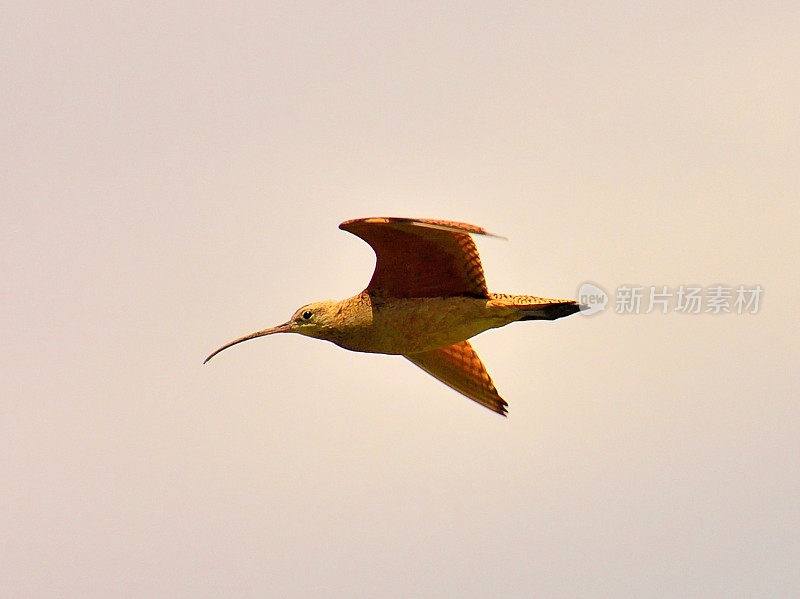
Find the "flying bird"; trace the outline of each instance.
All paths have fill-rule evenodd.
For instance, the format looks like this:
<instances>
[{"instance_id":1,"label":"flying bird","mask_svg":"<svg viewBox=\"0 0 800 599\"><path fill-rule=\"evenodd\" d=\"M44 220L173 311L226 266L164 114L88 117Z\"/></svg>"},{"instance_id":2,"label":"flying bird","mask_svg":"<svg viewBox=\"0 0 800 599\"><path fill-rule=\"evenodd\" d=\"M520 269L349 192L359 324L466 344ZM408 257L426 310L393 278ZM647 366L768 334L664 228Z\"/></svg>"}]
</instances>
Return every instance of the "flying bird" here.
<instances>
[{"instance_id":1,"label":"flying bird","mask_svg":"<svg viewBox=\"0 0 800 599\"><path fill-rule=\"evenodd\" d=\"M481 262L472 235L492 235L482 228L464 223L438 220L383 217L347 220L338 227L359 237L371 246L376 255L376 266L369 284L363 291L347 299L311 303L300 307L286 323L249 334L223 345L206 358L204 364L221 351L244 341L277 333L296 333L328 341L351 351L401 355L458 392L501 415L506 415L507 403L498 393L482 362L468 340L481 332L517 321L558 319L579 311L582 307L572 299L554 299L525 295L496 294L488 291Z\"/></svg>"}]
</instances>

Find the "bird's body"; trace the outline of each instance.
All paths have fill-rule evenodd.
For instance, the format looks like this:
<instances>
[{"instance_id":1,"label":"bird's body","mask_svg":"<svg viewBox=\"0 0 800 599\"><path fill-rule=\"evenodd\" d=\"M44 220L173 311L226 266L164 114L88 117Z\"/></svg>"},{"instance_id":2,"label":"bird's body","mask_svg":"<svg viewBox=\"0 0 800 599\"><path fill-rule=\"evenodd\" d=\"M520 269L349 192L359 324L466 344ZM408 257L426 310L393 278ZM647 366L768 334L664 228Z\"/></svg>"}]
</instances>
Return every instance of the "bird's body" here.
<instances>
[{"instance_id":1,"label":"bird's body","mask_svg":"<svg viewBox=\"0 0 800 599\"><path fill-rule=\"evenodd\" d=\"M332 342L339 346L352 351L400 355L409 355L449 346L472 337L491 328L501 327L518 320L535 318L536 313L554 302L560 303L564 300L550 300L538 297L491 294L489 298L477 298L461 296L450 297L382 299L363 292L345 300L320 302L307 306L315 309L315 318L325 321L311 336Z\"/></svg>"},{"instance_id":2,"label":"bird's body","mask_svg":"<svg viewBox=\"0 0 800 599\"><path fill-rule=\"evenodd\" d=\"M574 300L489 293L471 233L489 234L479 227L446 221L392 218L370 218L344 222L339 227L359 236L372 246L377 256L376 269L365 291L344 300L318 302L301 307L287 323L239 338L215 351L206 360L234 344L257 337L280 332L293 332L328 341L351 351L402 355L435 377L468 397L501 414L505 414L507 404L499 395L483 365L467 340L483 331L521 320L553 320L576 312L580 308Z\"/></svg>"}]
</instances>

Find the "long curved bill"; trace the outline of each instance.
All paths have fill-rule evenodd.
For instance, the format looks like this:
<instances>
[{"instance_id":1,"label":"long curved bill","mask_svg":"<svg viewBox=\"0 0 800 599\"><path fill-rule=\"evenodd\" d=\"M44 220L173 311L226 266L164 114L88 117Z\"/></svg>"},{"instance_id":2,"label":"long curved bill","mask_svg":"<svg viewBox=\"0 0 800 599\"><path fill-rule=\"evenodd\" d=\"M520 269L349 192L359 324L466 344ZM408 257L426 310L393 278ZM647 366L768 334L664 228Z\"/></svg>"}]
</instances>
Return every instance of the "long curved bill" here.
<instances>
[{"instance_id":1,"label":"long curved bill","mask_svg":"<svg viewBox=\"0 0 800 599\"><path fill-rule=\"evenodd\" d=\"M291 332L292 326L291 321L283 324L249 334L234 340L224 345L213 352L204 360L204 364L216 355L226 349L232 346L248 340L272 334Z\"/></svg>"}]
</instances>

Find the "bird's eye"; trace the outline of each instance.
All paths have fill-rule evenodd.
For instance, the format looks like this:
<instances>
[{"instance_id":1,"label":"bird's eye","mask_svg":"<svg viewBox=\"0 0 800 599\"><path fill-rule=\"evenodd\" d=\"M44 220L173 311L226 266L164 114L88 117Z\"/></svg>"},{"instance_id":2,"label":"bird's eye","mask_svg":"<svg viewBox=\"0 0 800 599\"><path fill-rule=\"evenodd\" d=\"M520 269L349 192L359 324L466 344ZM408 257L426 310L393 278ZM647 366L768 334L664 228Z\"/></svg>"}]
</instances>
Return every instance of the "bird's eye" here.
<instances>
[{"instance_id":1,"label":"bird's eye","mask_svg":"<svg viewBox=\"0 0 800 599\"><path fill-rule=\"evenodd\" d=\"M305 320L309 320L312 316L313 315L311 311L307 310L302 313L302 318Z\"/></svg>"}]
</instances>

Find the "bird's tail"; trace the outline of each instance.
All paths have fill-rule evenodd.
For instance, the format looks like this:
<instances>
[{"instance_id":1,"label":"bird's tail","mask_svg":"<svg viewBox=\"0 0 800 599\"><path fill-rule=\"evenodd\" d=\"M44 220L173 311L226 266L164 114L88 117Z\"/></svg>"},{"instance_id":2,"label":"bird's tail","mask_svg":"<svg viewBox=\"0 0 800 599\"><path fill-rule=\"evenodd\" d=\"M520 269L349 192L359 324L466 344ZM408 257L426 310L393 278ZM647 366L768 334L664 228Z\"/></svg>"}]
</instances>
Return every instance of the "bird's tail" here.
<instances>
[{"instance_id":1,"label":"bird's tail","mask_svg":"<svg viewBox=\"0 0 800 599\"><path fill-rule=\"evenodd\" d=\"M520 320L553 320L574 314L584 308L577 301L566 299L552 299L540 297L523 295L491 294L491 300L505 307L518 309L521 314Z\"/></svg>"}]
</instances>

